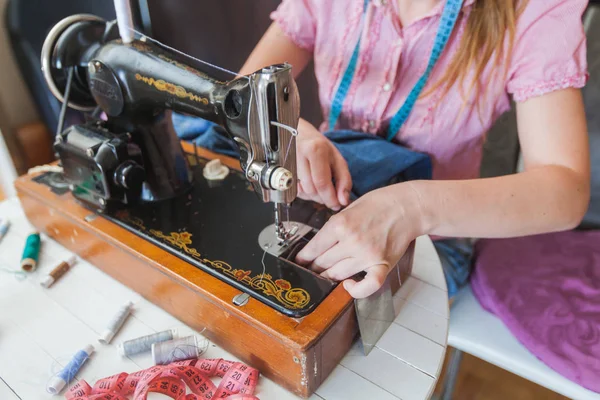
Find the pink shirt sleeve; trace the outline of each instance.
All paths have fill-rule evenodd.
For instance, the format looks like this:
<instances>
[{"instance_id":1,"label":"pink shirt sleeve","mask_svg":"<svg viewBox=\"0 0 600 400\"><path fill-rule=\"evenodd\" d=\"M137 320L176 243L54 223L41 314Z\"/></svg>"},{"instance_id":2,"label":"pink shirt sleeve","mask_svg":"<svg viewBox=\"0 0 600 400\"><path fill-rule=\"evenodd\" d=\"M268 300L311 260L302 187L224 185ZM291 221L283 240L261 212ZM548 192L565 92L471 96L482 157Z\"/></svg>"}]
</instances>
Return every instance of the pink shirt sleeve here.
<instances>
[{"instance_id":1,"label":"pink shirt sleeve","mask_svg":"<svg viewBox=\"0 0 600 400\"><path fill-rule=\"evenodd\" d=\"M283 0L279 6L271 15L272 20L276 22L287 36L298 46L309 51L314 51L316 36L316 24L312 2L311 0Z\"/></svg>"},{"instance_id":2,"label":"pink shirt sleeve","mask_svg":"<svg viewBox=\"0 0 600 400\"><path fill-rule=\"evenodd\" d=\"M588 0L529 0L528 5L519 18L511 62L508 69L506 91L513 95L515 101L520 102L554 91L571 87L580 88L584 86L587 80L586 41L582 23L582 15L587 5Z\"/></svg>"}]
</instances>

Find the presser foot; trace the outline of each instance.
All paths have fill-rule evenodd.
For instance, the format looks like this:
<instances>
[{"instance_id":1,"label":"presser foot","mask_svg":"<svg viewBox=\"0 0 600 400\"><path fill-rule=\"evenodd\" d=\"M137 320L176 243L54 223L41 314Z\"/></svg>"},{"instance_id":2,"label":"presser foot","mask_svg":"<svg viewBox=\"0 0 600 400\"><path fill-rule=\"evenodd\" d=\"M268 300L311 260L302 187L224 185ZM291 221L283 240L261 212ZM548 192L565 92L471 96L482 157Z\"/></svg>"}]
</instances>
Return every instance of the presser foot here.
<instances>
[{"instance_id":1,"label":"presser foot","mask_svg":"<svg viewBox=\"0 0 600 400\"><path fill-rule=\"evenodd\" d=\"M268 226L259 234L258 241L261 249L274 256L287 259L291 261L295 260L295 256L316 233L315 229L309 226L299 222L279 222L279 224L273 224ZM280 237L282 229L284 237Z\"/></svg>"}]
</instances>

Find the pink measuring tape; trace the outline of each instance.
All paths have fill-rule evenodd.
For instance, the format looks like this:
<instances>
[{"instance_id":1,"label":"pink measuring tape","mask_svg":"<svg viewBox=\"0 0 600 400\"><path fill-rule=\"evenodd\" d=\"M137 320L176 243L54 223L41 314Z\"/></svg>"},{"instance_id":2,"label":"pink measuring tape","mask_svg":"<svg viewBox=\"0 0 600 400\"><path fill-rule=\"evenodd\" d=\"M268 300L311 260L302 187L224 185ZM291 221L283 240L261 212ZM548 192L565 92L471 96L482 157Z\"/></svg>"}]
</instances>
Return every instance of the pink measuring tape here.
<instances>
[{"instance_id":1,"label":"pink measuring tape","mask_svg":"<svg viewBox=\"0 0 600 400\"><path fill-rule=\"evenodd\" d=\"M132 374L122 373L98 380L92 388L85 380L81 380L69 389L65 396L66 400L127 400L131 395L133 400L146 400L148 393L153 392L160 393L177 400L208 400L213 399L246 400L259 400L253 394L258 382L259 372L255 369L238 362L233 362L220 359L195 359L176 362L163 366L155 366ZM223 378L218 387L209 379L215 376ZM186 395L186 386L190 388L192 393Z\"/></svg>"}]
</instances>

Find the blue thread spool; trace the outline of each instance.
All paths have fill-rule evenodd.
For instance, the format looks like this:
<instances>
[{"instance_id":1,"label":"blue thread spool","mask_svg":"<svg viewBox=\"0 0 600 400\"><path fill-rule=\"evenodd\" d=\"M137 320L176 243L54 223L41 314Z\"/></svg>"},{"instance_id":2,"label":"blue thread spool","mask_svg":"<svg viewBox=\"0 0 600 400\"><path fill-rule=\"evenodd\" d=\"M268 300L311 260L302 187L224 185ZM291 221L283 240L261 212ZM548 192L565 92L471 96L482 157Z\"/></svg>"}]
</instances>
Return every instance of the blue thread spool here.
<instances>
[{"instance_id":1,"label":"blue thread spool","mask_svg":"<svg viewBox=\"0 0 600 400\"><path fill-rule=\"evenodd\" d=\"M61 392L63 388L73 380L80 369L85 362L94 351L94 347L90 344L85 347L76 353L67 366L56 375L52 377L47 388L48 393L55 395Z\"/></svg>"},{"instance_id":2,"label":"blue thread spool","mask_svg":"<svg viewBox=\"0 0 600 400\"><path fill-rule=\"evenodd\" d=\"M10 226L10 221L4 219L0 219L0 242L2 239L6 234Z\"/></svg>"},{"instance_id":3,"label":"blue thread spool","mask_svg":"<svg viewBox=\"0 0 600 400\"><path fill-rule=\"evenodd\" d=\"M41 242L39 233L35 232L28 236L23 253L21 261L21 268L27 272L31 272L35 270L38 262Z\"/></svg>"}]
</instances>

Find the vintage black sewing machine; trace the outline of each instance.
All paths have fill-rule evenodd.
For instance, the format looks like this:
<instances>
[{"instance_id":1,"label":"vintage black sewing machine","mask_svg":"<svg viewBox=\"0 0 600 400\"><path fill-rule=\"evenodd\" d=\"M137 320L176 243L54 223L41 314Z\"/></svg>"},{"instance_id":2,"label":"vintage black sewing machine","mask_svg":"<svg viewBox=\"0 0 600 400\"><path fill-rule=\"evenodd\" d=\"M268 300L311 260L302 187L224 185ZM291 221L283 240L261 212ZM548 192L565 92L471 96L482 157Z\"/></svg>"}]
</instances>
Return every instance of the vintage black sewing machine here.
<instances>
[{"instance_id":1,"label":"vintage black sewing machine","mask_svg":"<svg viewBox=\"0 0 600 400\"><path fill-rule=\"evenodd\" d=\"M207 337L296 393L307 397L324 380L349 348L357 332L355 311L351 297L340 286L293 262L295 255L331 215L325 208L297 199L295 138L301 104L289 64L269 66L247 76L222 76L222 72L139 35L125 40L120 37L116 22L107 22L91 15L76 15L59 22L47 37L42 56L44 75L53 94L68 106L92 114L87 123L58 131L55 148L63 173L48 173L20 178L16 185L27 216L36 227L188 324L204 331ZM216 122L239 145L240 162L179 143L171 119L172 110ZM403 264L410 266L413 252L408 252ZM221 165L205 165L212 159L220 160ZM228 175L222 165L233 168Z\"/></svg>"}]
</instances>

